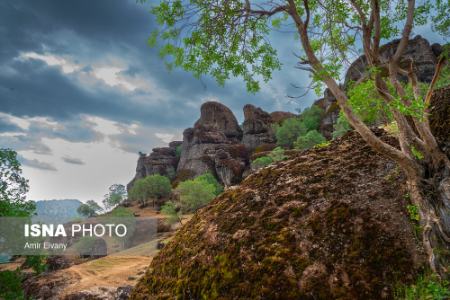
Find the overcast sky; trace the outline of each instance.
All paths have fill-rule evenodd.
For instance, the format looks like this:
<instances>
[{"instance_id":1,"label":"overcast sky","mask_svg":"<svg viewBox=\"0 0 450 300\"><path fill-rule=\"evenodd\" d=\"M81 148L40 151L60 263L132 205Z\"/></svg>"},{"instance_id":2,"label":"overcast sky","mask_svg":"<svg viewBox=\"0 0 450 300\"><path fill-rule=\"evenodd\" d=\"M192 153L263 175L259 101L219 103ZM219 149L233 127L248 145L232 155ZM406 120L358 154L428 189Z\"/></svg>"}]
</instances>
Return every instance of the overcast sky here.
<instances>
[{"instance_id":1,"label":"overcast sky","mask_svg":"<svg viewBox=\"0 0 450 300\"><path fill-rule=\"evenodd\" d=\"M72 1L46 0L36 1L8 0L0 2L0 147L9 147L18 151L24 170L24 176L30 180L28 199L51 199L74 198L85 201L91 198L100 202L109 185L116 183L126 184L134 175L138 151L148 152L153 148L181 138L183 129L191 126L197 120L201 103L210 99L218 100L230 107L241 123L243 106L250 102L268 111L281 110L292 111L309 106L317 96L310 94L300 100L300 104L290 102L288 96L303 93L290 85L307 86L308 75L294 68L297 42L291 32L279 32L272 37L284 65L281 71L275 73L272 82L262 85L261 91L255 95L248 94L243 83L235 78L221 88L210 78L194 79L192 75L180 70L167 71L156 50L147 46L146 41L155 25L148 5L137 4L135 0L80 0Z\"/></svg>"}]
</instances>

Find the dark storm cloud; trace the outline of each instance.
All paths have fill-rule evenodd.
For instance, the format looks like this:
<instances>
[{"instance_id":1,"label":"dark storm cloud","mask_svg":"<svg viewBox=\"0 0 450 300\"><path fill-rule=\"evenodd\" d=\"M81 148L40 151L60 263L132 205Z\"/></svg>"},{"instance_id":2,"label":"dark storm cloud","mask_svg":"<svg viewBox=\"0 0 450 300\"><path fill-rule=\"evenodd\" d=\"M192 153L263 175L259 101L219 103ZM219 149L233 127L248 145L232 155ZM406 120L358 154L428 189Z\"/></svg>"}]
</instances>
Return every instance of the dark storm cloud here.
<instances>
[{"instance_id":1,"label":"dark storm cloud","mask_svg":"<svg viewBox=\"0 0 450 300\"><path fill-rule=\"evenodd\" d=\"M78 165L83 165L85 164L81 159L65 156L61 158L64 162L71 164Z\"/></svg>"},{"instance_id":2,"label":"dark storm cloud","mask_svg":"<svg viewBox=\"0 0 450 300\"><path fill-rule=\"evenodd\" d=\"M293 69L295 59L288 44L293 42L291 34L275 38L276 45L282 46L284 42L288 47L280 47L285 66L282 72L276 72L271 85L264 85L262 91L254 95L248 94L241 80L232 80L223 87L218 86L212 78L206 76L198 80L188 73L178 69L168 72L155 49L149 48L145 42L154 27L153 18L149 12L149 4L141 5L132 0L91 0L66 1L47 0L39 1L11 0L0 2L0 112L24 118L35 117L45 117L58 123L58 128L34 121L23 136L0 137L0 142L6 142L17 150L31 150L38 153L50 153L50 149L42 143L41 138L60 138L74 142L90 142L104 139L103 134L95 130L94 126L80 116L87 115L97 116L123 124L140 123L142 128L136 136L124 133L110 137L117 146L127 152L149 149L162 142L154 137L152 128L165 128L168 132L181 134L183 129L192 125L199 116L199 109L202 102L209 99L219 99L233 110L241 122L243 117L242 108L246 103L251 103L270 111L282 109L293 110L299 106L289 104L286 95L298 92L289 89L290 83L307 82L307 76ZM96 76L99 67L112 66L119 64L122 69L117 76L130 82L145 82L133 90L110 86ZM62 60L77 69L67 71L59 64L50 65L43 61L44 57ZM19 129L0 123L0 131L13 131ZM302 106L308 106L314 97L310 98Z\"/></svg>"},{"instance_id":3,"label":"dark storm cloud","mask_svg":"<svg viewBox=\"0 0 450 300\"><path fill-rule=\"evenodd\" d=\"M57 170L52 164L40 161L36 159L28 159L20 155L19 154L18 158L22 165L23 165L34 168L47 171L57 171Z\"/></svg>"}]
</instances>

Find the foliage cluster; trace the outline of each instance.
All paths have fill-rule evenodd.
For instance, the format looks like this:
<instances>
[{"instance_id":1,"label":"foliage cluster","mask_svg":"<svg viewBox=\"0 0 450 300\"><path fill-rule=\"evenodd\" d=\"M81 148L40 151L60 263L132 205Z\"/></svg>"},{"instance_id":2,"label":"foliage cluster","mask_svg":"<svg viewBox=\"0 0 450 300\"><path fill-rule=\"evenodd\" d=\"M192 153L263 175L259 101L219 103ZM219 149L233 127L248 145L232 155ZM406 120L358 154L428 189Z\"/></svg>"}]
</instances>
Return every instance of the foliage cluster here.
<instances>
[{"instance_id":1,"label":"foliage cluster","mask_svg":"<svg viewBox=\"0 0 450 300\"><path fill-rule=\"evenodd\" d=\"M281 147L277 147L274 149L266 156L259 157L252 161L252 168L254 169L258 169L266 166L274 162L280 161L286 159L285 150Z\"/></svg>"},{"instance_id":2,"label":"foliage cluster","mask_svg":"<svg viewBox=\"0 0 450 300\"><path fill-rule=\"evenodd\" d=\"M158 174L154 174L138 180L134 184L132 189L131 189L129 197L133 200L139 201L142 206L146 206L148 199L160 199L164 197L168 197L170 195L172 188L169 178Z\"/></svg>"},{"instance_id":3,"label":"foliage cluster","mask_svg":"<svg viewBox=\"0 0 450 300\"><path fill-rule=\"evenodd\" d=\"M30 201L25 201L26 193L29 191L28 182L22 175L22 169L17 157L17 153L13 150L9 149L0 148L0 216L19 217L25 217L31 215L35 209L35 203Z\"/></svg>"},{"instance_id":4,"label":"foliage cluster","mask_svg":"<svg viewBox=\"0 0 450 300\"><path fill-rule=\"evenodd\" d=\"M299 138L299 137L304 136L311 130L318 130L323 112L323 110L319 107L314 105L309 108L305 109L298 117L290 118L283 121L281 125L275 125L275 133L277 140L277 145L287 148L291 148Z\"/></svg>"},{"instance_id":5,"label":"foliage cluster","mask_svg":"<svg viewBox=\"0 0 450 300\"><path fill-rule=\"evenodd\" d=\"M450 282L444 280L440 280L437 276L433 275L421 275L413 285L399 287L395 293L395 298L401 300L431 299L436 300L442 300L450 298Z\"/></svg>"},{"instance_id":6,"label":"foliage cluster","mask_svg":"<svg viewBox=\"0 0 450 300\"><path fill-rule=\"evenodd\" d=\"M8 271L10 270L0 272L0 299L11 300L18 300L25 299L22 287L21 285L22 281L22 276L19 269L13 271Z\"/></svg>"},{"instance_id":7,"label":"foliage cluster","mask_svg":"<svg viewBox=\"0 0 450 300\"><path fill-rule=\"evenodd\" d=\"M193 212L209 203L209 202L223 191L222 187L217 181L213 175L209 173L206 173L191 180L187 180L179 184L176 190L179 195L180 199L181 209L184 212Z\"/></svg>"},{"instance_id":8,"label":"foliage cluster","mask_svg":"<svg viewBox=\"0 0 450 300\"><path fill-rule=\"evenodd\" d=\"M78 207L77 212L81 215L85 217L94 217L98 215L102 210L102 208L93 200L88 200L86 203L82 204Z\"/></svg>"},{"instance_id":9,"label":"foliage cluster","mask_svg":"<svg viewBox=\"0 0 450 300\"><path fill-rule=\"evenodd\" d=\"M126 199L126 189L124 185L120 184L114 184L109 187L109 189L108 193L104 195L103 203L106 209L110 209L113 208L119 204L125 199Z\"/></svg>"}]
</instances>

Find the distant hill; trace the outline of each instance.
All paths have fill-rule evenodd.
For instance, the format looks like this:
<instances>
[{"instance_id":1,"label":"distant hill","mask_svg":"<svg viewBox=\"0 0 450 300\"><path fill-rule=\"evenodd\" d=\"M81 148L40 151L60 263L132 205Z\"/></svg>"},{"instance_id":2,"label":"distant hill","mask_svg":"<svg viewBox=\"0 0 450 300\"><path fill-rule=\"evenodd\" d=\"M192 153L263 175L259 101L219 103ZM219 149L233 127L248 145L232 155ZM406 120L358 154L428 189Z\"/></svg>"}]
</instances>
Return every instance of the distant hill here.
<instances>
[{"instance_id":1,"label":"distant hill","mask_svg":"<svg viewBox=\"0 0 450 300\"><path fill-rule=\"evenodd\" d=\"M62 199L60 200L42 200L34 201L36 204L36 214L33 218L33 221L45 222L60 223L65 223L77 218L82 218L77 212L78 207L83 203L79 200L73 199Z\"/></svg>"}]
</instances>

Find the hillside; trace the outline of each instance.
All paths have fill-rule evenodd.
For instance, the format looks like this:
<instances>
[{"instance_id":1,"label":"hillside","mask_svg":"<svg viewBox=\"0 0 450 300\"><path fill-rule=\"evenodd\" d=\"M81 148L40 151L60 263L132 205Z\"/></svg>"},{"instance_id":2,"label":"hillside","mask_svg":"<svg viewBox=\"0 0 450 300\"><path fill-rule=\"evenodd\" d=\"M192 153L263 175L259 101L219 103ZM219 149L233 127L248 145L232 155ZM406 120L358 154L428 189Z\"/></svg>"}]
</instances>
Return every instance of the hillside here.
<instances>
[{"instance_id":1,"label":"hillside","mask_svg":"<svg viewBox=\"0 0 450 300\"><path fill-rule=\"evenodd\" d=\"M132 294L132 299L336 299L374 299L391 298L395 284L411 282L423 264L422 253L406 210L408 202L403 176L394 164L373 152L357 134L353 132L333 142L327 147L299 153L289 160L263 169L245 179L240 186L228 190L195 215L153 261L149 269ZM396 140L379 130L378 134L394 145Z\"/></svg>"},{"instance_id":2,"label":"hillside","mask_svg":"<svg viewBox=\"0 0 450 300\"><path fill-rule=\"evenodd\" d=\"M83 203L78 200L74 199L62 199L60 200L43 200L35 201L36 205L36 214L33 218L33 221L38 222L61 223L65 223L77 218L81 217L77 211L78 207Z\"/></svg>"}]
</instances>

